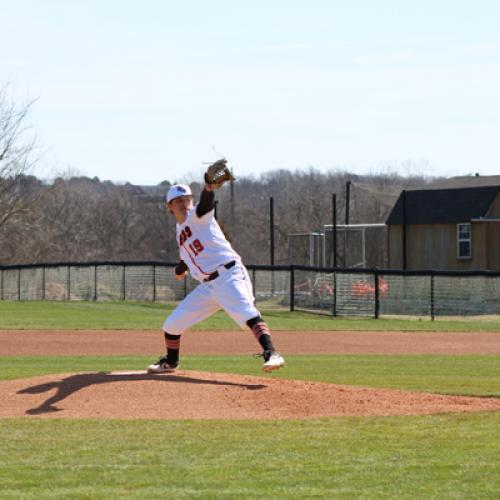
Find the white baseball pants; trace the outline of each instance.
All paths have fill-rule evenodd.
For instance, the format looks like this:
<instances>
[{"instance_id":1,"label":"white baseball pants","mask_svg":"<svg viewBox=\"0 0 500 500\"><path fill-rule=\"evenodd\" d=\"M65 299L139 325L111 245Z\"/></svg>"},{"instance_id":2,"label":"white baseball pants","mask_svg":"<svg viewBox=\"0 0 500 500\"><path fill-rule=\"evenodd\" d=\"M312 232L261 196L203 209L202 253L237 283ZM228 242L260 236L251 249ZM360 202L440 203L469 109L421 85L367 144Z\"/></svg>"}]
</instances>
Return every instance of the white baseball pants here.
<instances>
[{"instance_id":1,"label":"white baseball pants","mask_svg":"<svg viewBox=\"0 0 500 500\"><path fill-rule=\"evenodd\" d=\"M221 265L217 270L220 276L209 282L203 282L185 297L168 317L163 325L163 330L173 335L180 335L194 325L209 317L222 308L241 328L245 328L248 320L260 315L255 303L251 281L246 268L238 262L232 268L228 269Z\"/></svg>"}]
</instances>

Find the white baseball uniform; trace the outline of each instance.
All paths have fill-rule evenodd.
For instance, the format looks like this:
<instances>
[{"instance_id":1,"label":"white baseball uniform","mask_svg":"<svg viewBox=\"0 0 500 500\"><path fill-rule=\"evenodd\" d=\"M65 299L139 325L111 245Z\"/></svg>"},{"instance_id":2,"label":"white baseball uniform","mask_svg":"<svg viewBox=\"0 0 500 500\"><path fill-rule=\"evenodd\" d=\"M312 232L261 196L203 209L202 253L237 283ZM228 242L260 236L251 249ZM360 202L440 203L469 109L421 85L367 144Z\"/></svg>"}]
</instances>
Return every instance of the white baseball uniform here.
<instances>
[{"instance_id":1,"label":"white baseball uniform","mask_svg":"<svg viewBox=\"0 0 500 500\"><path fill-rule=\"evenodd\" d=\"M248 320L261 315L256 307L250 277L239 256L228 242L215 218L213 209L198 218L195 205L187 214L186 220L181 224L177 223L176 228L177 241L179 245L181 258L189 268L190 274L201 283L180 302L164 323L163 330L173 335L179 335L197 323L210 316L220 309L224 309L235 322L244 328Z\"/></svg>"}]
</instances>

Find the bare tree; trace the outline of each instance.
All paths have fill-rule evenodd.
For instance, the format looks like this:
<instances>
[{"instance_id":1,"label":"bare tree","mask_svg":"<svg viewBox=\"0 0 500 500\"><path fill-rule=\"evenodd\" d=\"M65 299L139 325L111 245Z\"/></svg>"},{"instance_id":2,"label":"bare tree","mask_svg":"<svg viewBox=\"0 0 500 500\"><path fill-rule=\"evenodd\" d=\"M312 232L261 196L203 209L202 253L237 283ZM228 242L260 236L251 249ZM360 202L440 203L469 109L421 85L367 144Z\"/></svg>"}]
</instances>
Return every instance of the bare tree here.
<instances>
[{"instance_id":1,"label":"bare tree","mask_svg":"<svg viewBox=\"0 0 500 500\"><path fill-rule=\"evenodd\" d=\"M29 136L26 120L32 103L18 106L10 98L7 86L0 88L0 227L4 225L9 219L25 209L29 205L31 191L25 189L25 176L31 169L35 161L33 155L35 144L35 138Z\"/></svg>"}]
</instances>

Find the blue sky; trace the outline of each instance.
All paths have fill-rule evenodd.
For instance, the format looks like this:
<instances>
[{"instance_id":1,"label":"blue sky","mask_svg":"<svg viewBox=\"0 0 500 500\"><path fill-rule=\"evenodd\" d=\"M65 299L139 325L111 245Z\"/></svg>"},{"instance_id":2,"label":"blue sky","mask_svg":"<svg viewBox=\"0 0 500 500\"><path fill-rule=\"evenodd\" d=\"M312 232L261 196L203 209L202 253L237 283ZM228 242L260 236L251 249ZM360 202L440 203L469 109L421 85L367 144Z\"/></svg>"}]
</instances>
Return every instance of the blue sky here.
<instances>
[{"instance_id":1,"label":"blue sky","mask_svg":"<svg viewBox=\"0 0 500 500\"><path fill-rule=\"evenodd\" d=\"M296 0L211 1L107 0L0 0L2 63L0 67L0 86L10 82L11 93L18 102L36 98L29 120L45 153L43 160L44 175L69 171L98 178L146 184L195 178L204 170L203 162L219 159L212 146L230 160L238 177L276 169L343 169L358 173L389 171L435 175L500 174L500 2L491 0L378 1Z\"/></svg>"}]
</instances>

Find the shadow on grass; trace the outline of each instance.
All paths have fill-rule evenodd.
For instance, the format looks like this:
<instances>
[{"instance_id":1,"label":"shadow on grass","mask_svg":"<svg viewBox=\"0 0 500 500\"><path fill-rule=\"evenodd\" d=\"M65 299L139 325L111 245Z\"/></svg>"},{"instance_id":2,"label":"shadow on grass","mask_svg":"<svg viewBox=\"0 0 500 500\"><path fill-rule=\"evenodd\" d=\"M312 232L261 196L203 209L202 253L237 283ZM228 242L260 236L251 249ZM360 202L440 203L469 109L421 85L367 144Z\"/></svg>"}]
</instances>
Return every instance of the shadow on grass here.
<instances>
[{"instance_id":1,"label":"shadow on grass","mask_svg":"<svg viewBox=\"0 0 500 500\"><path fill-rule=\"evenodd\" d=\"M92 385L116 382L137 381L148 381L155 380L160 382L175 383L184 383L210 385L232 386L245 388L248 390L260 390L267 386L260 384L243 384L226 381L210 380L205 380L192 377L177 375L167 375L149 374L140 372L136 373L122 373L99 372L97 373L85 373L68 376L62 380L28 387L18 391L17 394L38 394L57 389L56 394L49 398L36 408L29 409L25 412L30 415L37 415L54 412L63 410L54 405L78 391Z\"/></svg>"}]
</instances>

